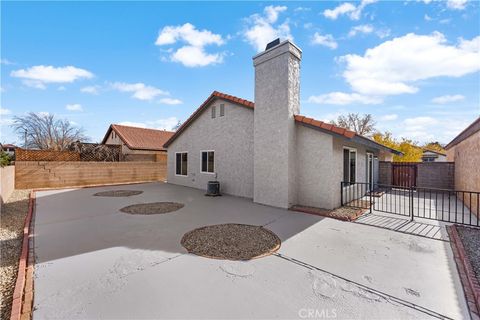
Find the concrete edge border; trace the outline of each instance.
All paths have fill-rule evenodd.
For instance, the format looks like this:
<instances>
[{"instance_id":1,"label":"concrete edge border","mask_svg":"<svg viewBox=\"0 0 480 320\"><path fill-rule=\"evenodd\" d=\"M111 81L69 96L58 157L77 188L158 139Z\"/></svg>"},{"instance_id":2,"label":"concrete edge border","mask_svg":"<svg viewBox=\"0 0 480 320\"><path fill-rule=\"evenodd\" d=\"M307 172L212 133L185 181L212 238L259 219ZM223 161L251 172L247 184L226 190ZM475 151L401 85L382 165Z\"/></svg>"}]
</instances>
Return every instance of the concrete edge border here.
<instances>
[{"instance_id":1,"label":"concrete edge border","mask_svg":"<svg viewBox=\"0 0 480 320\"><path fill-rule=\"evenodd\" d=\"M74 189L93 188L104 187L130 185L137 184L156 183L160 182L163 183L167 183L167 180L144 180L146 181L125 182L117 183L95 184L88 185L72 186L53 187L49 188L35 188L34 191L48 191L55 190Z\"/></svg>"},{"instance_id":2,"label":"concrete edge border","mask_svg":"<svg viewBox=\"0 0 480 320\"><path fill-rule=\"evenodd\" d=\"M19 260L17 276L13 295L10 320L29 319L31 318L33 303L33 280L34 262L33 227L32 223L35 209L35 191L32 190L30 194L28 212L24 224L22 244L22 249Z\"/></svg>"},{"instance_id":3,"label":"concrete edge border","mask_svg":"<svg viewBox=\"0 0 480 320\"><path fill-rule=\"evenodd\" d=\"M447 226L446 228L451 240L451 246L454 256L454 258L464 291L465 295L472 319L480 319L480 286L474 272L462 242L458 234L456 225Z\"/></svg>"}]
</instances>

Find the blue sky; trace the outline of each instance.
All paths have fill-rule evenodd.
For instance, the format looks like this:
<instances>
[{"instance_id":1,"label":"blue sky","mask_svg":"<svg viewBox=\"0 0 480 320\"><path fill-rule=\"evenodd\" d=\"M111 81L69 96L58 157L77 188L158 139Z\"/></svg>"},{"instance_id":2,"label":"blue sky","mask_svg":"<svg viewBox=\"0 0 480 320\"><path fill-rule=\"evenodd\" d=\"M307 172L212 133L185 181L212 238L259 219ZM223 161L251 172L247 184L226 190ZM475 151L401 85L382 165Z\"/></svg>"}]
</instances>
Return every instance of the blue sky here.
<instances>
[{"instance_id":1,"label":"blue sky","mask_svg":"<svg viewBox=\"0 0 480 320\"><path fill-rule=\"evenodd\" d=\"M253 100L254 74L251 58L275 37L292 39L303 51L301 70L301 113L322 120L330 120L349 112L372 113L376 121L378 129L421 142L436 140L446 143L480 115L480 57L479 2L461 0L439 1L381 1L365 0L361 2L127 2L1 2L1 143L20 142L9 126L12 118L32 111L53 113L85 128L92 141L100 141L110 123L128 123L140 126L170 129L178 121L183 121L215 90Z\"/></svg>"}]
</instances>

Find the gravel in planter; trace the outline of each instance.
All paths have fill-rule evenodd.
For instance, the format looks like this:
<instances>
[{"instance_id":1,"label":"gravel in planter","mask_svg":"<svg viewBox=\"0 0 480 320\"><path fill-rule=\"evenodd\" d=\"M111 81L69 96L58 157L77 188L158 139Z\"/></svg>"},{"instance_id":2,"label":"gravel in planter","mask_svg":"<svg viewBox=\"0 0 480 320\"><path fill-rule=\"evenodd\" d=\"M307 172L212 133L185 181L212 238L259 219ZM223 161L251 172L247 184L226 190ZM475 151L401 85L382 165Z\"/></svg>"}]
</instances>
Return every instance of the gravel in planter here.
<instances>
[{"instance_id":1,"label":"gravel in planter","mask_svg":"<svg viewBox=\"0 0 480 320\"><path fill-rule=\"evenodd\" d=\"M183 237L181 241L182 246L190 253L211 258L230 260L247 260L271 254L280 248L281 241L276 234L271 231L260 226L247 225L241 224L220 224L218 225L206 226L187 232Z\"/></svg>"},{"instance_id":2,"label":"gravel in planter","mask_svg":"<svg viewBox=\"0 0 480 320\"><path fill-rule=\"evenodd\" d=\"M176 211L184 207L184 204L172 202L155 202L153 203L147 203L131 205L120 209L120 211L126 213L131 214L142 215L163 214Z\"/></svg>"},{"instance_id":3,"label":"gravel in planter","mask_svg":"<svg viewBox=\"0 0 480 320\"><path fill-rule=\"evenodd\" d=\"M142 194L143 192L144 191L126 190L110 190L112 191L107 191L95 193L94 196L105 197L127 197Z\"/></svg>"},{"instance_id":4,"label":"gravel in planter","mask_svg":"<svg viewBox=\"0 0 480 320\"><path fill-rule=\"evenodd\" d=\"M480 230L475 228L467 227L462 227L457 225L457 229L461 240L464 246L466 253L471 264L473 268L476 278L480 281Z\"/></svg>"},{"instance_id":5,"label":"gravel in planter","mask_svg":"<svg viewBox=\"0 0 480 320\"><path fill-rule=\"evenodd\" d=\"M15 285L17 275L19 258L21 253L23 237L23 231L25 219L28 212L30 190L15 190L7 201L3 204L1 209L0 230L0 241L1 245L0 252L0 319L9 319L11 307L13 292Z\"/></svg>"}]
</instances>

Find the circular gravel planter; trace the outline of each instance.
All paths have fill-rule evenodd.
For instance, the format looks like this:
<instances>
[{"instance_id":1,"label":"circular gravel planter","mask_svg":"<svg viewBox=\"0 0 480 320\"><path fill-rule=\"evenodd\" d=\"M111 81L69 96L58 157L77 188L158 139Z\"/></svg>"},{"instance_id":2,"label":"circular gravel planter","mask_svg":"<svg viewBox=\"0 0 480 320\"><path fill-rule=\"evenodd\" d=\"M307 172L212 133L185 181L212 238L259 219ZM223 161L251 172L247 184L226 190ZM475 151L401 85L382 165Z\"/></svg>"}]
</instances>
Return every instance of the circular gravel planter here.
<instances>
[{"instance_id":1,"label":"circular gravel planter","mask_svg":"<svg viewBox=\"0 0 480 320\"><path fill-rule=\"evenodd\" d=\"M148 203L131 205L120 209L120 211L126 213L131 214L142 215L163 214L173 212L178 210L184 207L184 204L172 202L157 202L153 203Z\"/></svg>"},{"instance_id":2,"label":"circular gravel planter","mask_svg":"<svg viewBox=\"0 0 480 320\"><path fill-rule=\"evenodd\" d=\"M94 196L105 197L127 197L142 194L143 192L144 191L126 190L114 190L110 191L107 191L95 193Z\"/></svg>"},{"instance_id":3,"label":"circular gravel planter","mask_svg":"<svg viewBox=\"0 0 480 320\"><path fill-rule=\"evenodd\" d=\"M218 225L206 226L187 232L183 237L181 241L182 246L186 248L189 253L211 258L231 260L248 260L272 254L280 248L281 241L276 234L271 231L260 226L247 225L241 224L220 224Z\"/></svg>"}]
</instances>

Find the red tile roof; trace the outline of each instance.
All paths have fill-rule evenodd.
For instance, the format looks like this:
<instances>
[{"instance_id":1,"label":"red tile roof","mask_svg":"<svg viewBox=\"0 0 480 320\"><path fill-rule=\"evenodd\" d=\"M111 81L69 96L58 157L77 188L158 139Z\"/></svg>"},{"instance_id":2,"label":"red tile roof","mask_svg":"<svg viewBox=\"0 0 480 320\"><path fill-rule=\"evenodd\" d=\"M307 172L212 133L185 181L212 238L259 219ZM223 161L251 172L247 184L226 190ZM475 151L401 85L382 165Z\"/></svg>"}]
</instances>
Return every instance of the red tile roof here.
<instances>
[{"instance_id":1,"label":"red tile roof","mask_svg":"<svg viewBox=\"0 0 480 320\"><path fill-rule=\"evenodd\" d=\"M163 146L165 142L173 136L174 132L162 130L150 129L120 125L116 124L111 124L102 142L104 144L107 140L112 130L116 133L119 137L130 149L137 150L148 150L157 151L166 150Z\"/></svg>"},{"instance_id":2,"label":"red tile roof","mask_svg":"<svg viewBox=\"0 0 480 320\"><path fill-rule=\"evenodd\" d=\"M209 104L212 101L216 98L220 98L245 107L253 109L254 107L254 103L250 101L216 91L214 91L186 121L181 125L170 139L163 145L165 149L196 119Z\"/></svg>"},{"instance_id":3,"label":"red tile roof","mask_svg":"<svg viewBox=\"0 0 480 320\"><path fill-rule=\"evenodd\" d=\"M353 138L356 134L356 133L347 129L330 124L311 118L300 115L295 115L295 121L301 123L302 123L322 129L328 131L344 136L348 138Z\"/></svg>"},{"instance_id":4,"label":"red tile roof","mask_svg":"<svg viewBox=\"0 0 480 320\"><path fill-rule=\"evenodd\" d=\"M216 91L214 91L202 104L180 127L175 133L164 145L165 149L197 118L213 99L220 98L237 104L249 108L254 109L254 103L250 101ZM296 122L301 123L340 135L350 139L356 137L356 136L368 140L376 145L386 148L394 152L399 152L395 150L382 145L368 138L358 135L354 132L347 129L330 124L311 118L300 115L295 115L294 117Z\"/></svg>"}]
</instances>

